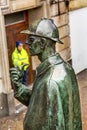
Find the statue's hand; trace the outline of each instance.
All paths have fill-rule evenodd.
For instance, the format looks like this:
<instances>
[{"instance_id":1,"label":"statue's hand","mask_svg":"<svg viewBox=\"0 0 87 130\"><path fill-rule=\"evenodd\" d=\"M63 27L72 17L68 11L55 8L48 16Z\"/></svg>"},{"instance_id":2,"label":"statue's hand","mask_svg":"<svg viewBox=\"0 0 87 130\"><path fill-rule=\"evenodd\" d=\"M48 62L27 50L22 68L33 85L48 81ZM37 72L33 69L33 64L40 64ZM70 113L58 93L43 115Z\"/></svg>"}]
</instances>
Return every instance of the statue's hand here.
<instances>
[{"instance_id":1,"label":"statue's hand","mask_svg":"<svg viewBox=\"0 0 87 130\"><path fill-rule=\"evenodd\" d=\"M13 83L20 82L22 81L23 73L23 71L22 70L18 70L20 69L16 67L17 68L11 68L10 71L10 76Z\"/></svg>"}]
</instances>

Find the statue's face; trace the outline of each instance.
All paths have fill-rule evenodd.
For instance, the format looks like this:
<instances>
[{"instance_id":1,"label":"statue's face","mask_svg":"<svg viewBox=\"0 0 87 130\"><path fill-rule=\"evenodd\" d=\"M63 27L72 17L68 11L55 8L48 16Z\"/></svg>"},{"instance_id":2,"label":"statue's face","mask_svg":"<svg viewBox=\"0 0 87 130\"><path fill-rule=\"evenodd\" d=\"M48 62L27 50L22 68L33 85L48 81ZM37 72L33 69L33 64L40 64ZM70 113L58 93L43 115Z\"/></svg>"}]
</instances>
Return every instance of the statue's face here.
<instances>
[{"instance_id":1,"label":"statue's face","mask_svg":"<svg viewBox=\"0 0 87 130\"><path fill-rule=\"evenodd\" d=\"M39 37L33 36L29 36L28 43L28 44L30 51L31 56L37 55L41 53L42 52L41 45L41 38Z\"/></svg>"}]
</instances>

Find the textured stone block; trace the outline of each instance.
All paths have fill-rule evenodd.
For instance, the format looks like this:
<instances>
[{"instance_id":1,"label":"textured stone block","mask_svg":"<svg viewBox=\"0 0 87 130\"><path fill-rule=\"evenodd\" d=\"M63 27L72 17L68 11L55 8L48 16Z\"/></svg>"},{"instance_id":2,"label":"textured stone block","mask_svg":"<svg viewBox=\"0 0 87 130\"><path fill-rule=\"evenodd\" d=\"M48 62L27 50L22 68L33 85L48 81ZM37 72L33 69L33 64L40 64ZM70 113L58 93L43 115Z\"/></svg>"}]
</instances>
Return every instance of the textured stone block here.
<instances>
[{"instance_id":1,"label":"textured stone block","mask_svg":"<svg viewBox=\"0 0 87 130\"><path fill-rule=\"evenodd\" d=\"M51 16L55 16L58 15L59 11L58 13L58 3L54 3L56 4L52 4L51 6L50 13L51 11ZM65 2L60 2L59 4L60 14L66 13L67 12L67 8L66 7Z\"/></svg>"},{"instance_id":2,"label":"textured stone block","mask_svg":"<svg viewBox=\"0 0 87 130\"><path fill-rule=\"evenodd\" d=\"M3 89L2 85L3 87L2 78L0 78L0 79L0 93L1 93Z\"/></svg>"},{"instance_id":3,"label":"textured stone block","mask_svg":"<svg viewBox=\"0 0 87 130\"><path fill-rule=\"evenodd\" d=\"M0 0L0 6L2 6L6 5L7 1L8 0Z\"/></svg>"},{"instance_id":4,"label":"textured stone block","mask_svg":"<svg viewBox=\"0 0 87 130\"><path fill-rule=\"evenodd\" d=\"M25 0L27 1L21 0L17 0L15 1L11 1L11 10L13 11L22 10L26 8L29 8L27 9L35 7L39 2L39 0Z\"/></svg>"},{"instance_id":5,"label":"textured stone block","mask_svg":"<svg viewBox=\"0 0 87 130\"><path fill-rule=\"evenodd\" d=\"M66 37L60 40L65 44L58 44L60 43L56 44L56 51L59 52L64 51L62 50L66 49L70 47L70 37L66 36L68 37Z\"/></svg>"},{"instance_id":6,"label":"textured stone block","mask_svg":"<svg viewBox=\"0 0 87 130\"><path fill-rule=\"evenodd\" d=\"M32 24L34 21L39 19L43 17L47 17L47 11L46 6L46 2L43 2L42 5L37 8L31 9L29 11L29 24Z\"/></svg>"},{"instance_id":7,"label":"textured stone block","mask_svg":"<svg viewBox=\"0 0 87 130\"><path fill-rule=\"evenodd\" d=\"M58 28L59 27L65 25L69 23L69 18L67 13L61 15L59 16L55 16L51 18L54 20L54 22Z\"/></svg>"},{"instance_id":8,"label":"textured stone block","mask_svg":"<svg viewBox=\"0 0 87 130\"><path fill-rule=\"evenodd\" d=\"M0 117L1 117L14 114L15 112L15 106L13 96L13 92L12 92L8 94L2 93L0 95Z\"/></svg>"},{"instance_id":9,"label":"textured stone block","mask_svg":"<svg viewBox=\"0 0 87 130\"><path fill-rule=\"evenodd\" d=\"M71 0L69 6L69 10L75 10L80 8L87 7L87 0Z\"/></svg>"},{"instance_id":10,"label":"textured stone block","mask_svg":"<svg viewBox=\"0 0 87 130\"><path fill-rule=\"evenodd\" d=\"M71 52L70 48L66 48L68 49L64 49L63 51L59 52L62 58L66 61L69 61L67 60L71 59Z\"/></svg>"},{"instance_id":11,"label":"textured stone block","mask_svg":"<svg viewBox=\"0 0 87 130\"><path fill-rule=\"evenodd\" d=\"M59 33L59 38L63 38L69 35L70 34L69 25L65 25L67 26L63 26L59 28L58 27Z\"/></svg>"}]
</instances>

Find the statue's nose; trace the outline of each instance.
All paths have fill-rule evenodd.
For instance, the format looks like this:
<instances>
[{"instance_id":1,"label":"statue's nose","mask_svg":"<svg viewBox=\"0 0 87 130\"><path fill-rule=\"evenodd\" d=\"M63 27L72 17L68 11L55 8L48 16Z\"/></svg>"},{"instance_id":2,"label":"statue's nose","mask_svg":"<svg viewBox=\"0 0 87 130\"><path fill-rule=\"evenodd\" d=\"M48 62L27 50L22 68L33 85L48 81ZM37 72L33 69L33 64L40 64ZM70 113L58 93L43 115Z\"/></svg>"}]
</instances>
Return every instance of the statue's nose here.
<instances>
[{"instance_id":1,"label":"statue's nose","mask_svg":"<svg viewBox=\"0 0 87 130\"><path fill-rule=\"evenodd\" d=\"M26 39L25 42L25 44L30 45L31 45L31 43L29 39Z\"/></svg>"},{"instance_id":2,"label":"statue's nose","mask_svg":"<svg viewBox=\"0 0 87 130\"><path fill-rule=\"evenodd\" d=\"M25 42L25 44L28 44L28 39L26 39Z\"/></svg>"}]
</instances>

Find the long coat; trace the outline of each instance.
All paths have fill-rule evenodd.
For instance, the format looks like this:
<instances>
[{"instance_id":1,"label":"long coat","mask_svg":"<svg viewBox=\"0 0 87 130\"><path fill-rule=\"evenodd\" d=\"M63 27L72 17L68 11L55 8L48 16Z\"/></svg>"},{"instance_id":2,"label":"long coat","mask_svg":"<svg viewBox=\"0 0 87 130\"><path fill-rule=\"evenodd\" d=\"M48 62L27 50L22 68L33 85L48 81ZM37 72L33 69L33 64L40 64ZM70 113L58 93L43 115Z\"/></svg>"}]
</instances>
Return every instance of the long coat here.
<instances>
[{"instance_id":1,"label":"long coat","mask_svg":"<svg viewBox=\"0 0 87 130\"><path fill-rule=\"evenodd\" d=\"M19 85L18 89L15 90L15 97L19 100L24 104L28 106L28 108L24 121L24 130L82 130L81 116L80 105L80 100L79 95L78 86L76 78L74 71L71 66L62 59L59 54L55 54L48 58L43 62L41 63L37 69L36 79L35 79L32 92L25 87L19 84L18 87Z\"/></svg>"}]
</instances>

